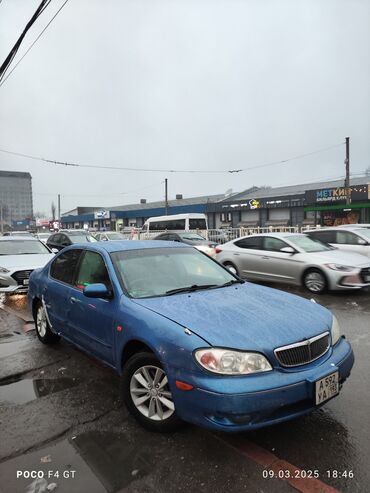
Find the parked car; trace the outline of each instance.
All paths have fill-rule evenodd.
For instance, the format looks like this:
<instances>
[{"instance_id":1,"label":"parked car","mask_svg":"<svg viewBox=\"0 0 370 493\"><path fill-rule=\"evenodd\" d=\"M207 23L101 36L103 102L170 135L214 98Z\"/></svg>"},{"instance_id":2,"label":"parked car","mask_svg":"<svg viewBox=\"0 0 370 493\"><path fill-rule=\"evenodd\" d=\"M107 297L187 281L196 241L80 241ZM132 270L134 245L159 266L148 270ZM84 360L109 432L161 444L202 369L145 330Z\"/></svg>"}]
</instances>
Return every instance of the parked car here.
<instances>
[{"instance_id":1,"label":"parked car","mask_svg":"<svg viewBox=\"0 0 370 493\"><path fill-rule=\"evenodd\" d=\"M95 239L98 241L120 241L128 239L122 234L118 232L110 231L112 232L98 232L94 234Z\"/></svg>"},{"instance_id":2,"label":"parked car","mask_svg":"<svg viewBox=\"0 0 370 493\"><path fill-rule=\"evenodd\" d=\"M51 232L41 232L36 234L37 239L38 239L45 244L50 236L51 236Z\"/></svg>"},{"instance_id":3,"label":"parked car","mask_svg":"<svg viewBox=\"0 0 370 493\"><path fill-rule=\"evenodd\" d=\"M29 280L30 275L34 269L43 267L54 255L47 246L38 240L32 237L5 236L0 238L0 293L17 293L26 292L28 288Z\"/></svg>"},{"instance_id":4,"label":"parked car","mask_svg":"<svg viewBox=\"0 0 370 493\"><path fill-rule=\"evenodd\" d=\"M349 375L354 362L351 346L341 333L337 320L327 309L306 299L280 291L242 281L210 257L182 242L139 241L87 243L66 248L43 268L34 271L30 279L29 305L35 319L37 336L44 344L55 343L63 337L113 368L122 376L121 392L129 410L140 423L149 429L159 431L174 430L183 420L212 429L227 431L248 430L288 420L312 411L339 393L341 386Z\"/></svg>"},{"instance_id":5,"label":"parked car","mask_svg":"<svg viewBox=\"0 0 370 493\"><path fill-rule=\"evenodd\" d=\"M370 261L366 256L348 252L343 252L304 234L294 233L269 233L243 237L225 244L216 249L218 261L240 277L258 281L279 282L305 286L310 292L319 293L326 290L359 289L370 285Z\"/></svg>"},{"instance_id":6,"label":"parked car","mask_svg":"<svg viewBox=\"0 0 370 493\"><path fill-rule=\"evenodd\" d=\"M29 231L8 231L3 233L3 236L19 236L34 237L34 235Z\"/></svg>"},{"instance_id":7,"label":"parked car","mask_svg":"<svg viewBox=\"0 0 370 493\"><path fill-rule=\"evenodd\" d=\"M229 235L226 230L220 229L210 229L212 230L208 230L208 239L211 241L218 243L225 243L230 240Z\"/></svg>"},{"instance_id":8,"label":"parked car","mask_svg":"<svg viewBox=\"0 0 370 493\"><path fill-rule=\"evenodd\" d=\"M91 234L85 231L81 230L64 230L53 234L47 239L46 244L49 248L58 250L59 251L66 247L76 243L95 242L97 241Z\"/></svg>"},{"instance_id":9,"label":"parked car","mask_svg":"<svg viewBox=\"0 0 370 493\"><path fill-rule=\"evenodd\" d=\"M194 247L210 256L216 256L215 248L217 245L215 242L209 241L202 236L197 233L187 232L166 232L159 235L153 238L153 240L172 241L183 243L194 246Z\"/></svg>"},{"instance_id":10,"label":"parked car","mask_svg":"<svg viewBox=\"0 0 370 493\"><path fill-rule=\"evenodd\" d=\"M313 239L317 239L333 246L341 250L357 253L370 257L370 230L364 227L352 226L343 227L336 227L324 228L307 231L306 234Z\"/></svg>"}]
</instances>

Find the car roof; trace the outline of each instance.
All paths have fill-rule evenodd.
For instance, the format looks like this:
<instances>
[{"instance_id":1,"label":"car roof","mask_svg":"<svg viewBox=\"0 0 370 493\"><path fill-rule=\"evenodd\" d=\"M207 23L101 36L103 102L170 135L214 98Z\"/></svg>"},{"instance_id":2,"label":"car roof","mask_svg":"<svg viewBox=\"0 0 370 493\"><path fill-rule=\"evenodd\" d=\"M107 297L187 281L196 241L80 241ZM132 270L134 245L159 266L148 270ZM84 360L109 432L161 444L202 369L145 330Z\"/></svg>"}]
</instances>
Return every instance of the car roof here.
<instances>
[{"instance_id":1,"label":"car roof","mask_svg":"<svg viewBox=\"0 0 370 493\"><path fill-rule=\"evenodd\" d=\"M35 241L39 242L39 241L36 237L24 235L25 236L6 236L0 237L0 241Z\"/></svg>"},{"instance_id":2,"label":"car roof","mask_svg":"<svg viewBox=\"0 0 370 493\"><path fill-rule=\"evenodd\" d=\"M259 237L268 237L287 238L298 235L300 236L305 234L303 233L298 233L300 232L295 233L289 232L271 232L267 233L261 233L250 235L243 236L242 238ZM239 239L241 238L237 238L237 240ZM231 240L234 241L236 240Z\"/></svg>"},{"instance_id":3,"label":"car roof","mask_svg":"<svg viewBox=\"0 0 370 493\"><path fill-rule=\"evenodd\" d=\"M191 246L183 243L177 243L169 241L155 240L123 240L119 241L109 242L83 243L77 243L72 246L68 247L68 249L79 248L95 250L101 251L104 250L109 253L121 251L127 251L144 249L163 248L192 248Z\"/></svg>"}]
</instances>

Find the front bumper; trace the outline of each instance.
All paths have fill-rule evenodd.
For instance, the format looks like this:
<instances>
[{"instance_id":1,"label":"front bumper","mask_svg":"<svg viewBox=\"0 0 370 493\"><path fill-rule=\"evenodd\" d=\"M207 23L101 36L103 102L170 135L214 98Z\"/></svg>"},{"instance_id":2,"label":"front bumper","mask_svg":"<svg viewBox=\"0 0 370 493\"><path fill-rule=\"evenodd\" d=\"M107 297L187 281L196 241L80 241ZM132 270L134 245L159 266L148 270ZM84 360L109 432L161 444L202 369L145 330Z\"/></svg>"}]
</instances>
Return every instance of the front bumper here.
<instances>
[{"instance_id":1,"label":"front bumper","mask_svg":"<svg viewBox=\"0 0 370 493\"><path fill-rule=\"evenodd\" d=\"M225 431L245 431L279 423L305 414L317 408L315 404L315 381L339 370L339 380L341 385L349 375L354 363L354 357L350 344L342 338L331 351L331 355L321 364L313 364L307 365L307 369L293 370L275 370L254 376L236 377L223 377L191 375L182 375L180 371L175 372L175 380L181 380L193 385L194 389L190 391L179 391L172 383L171 388L177 413L182 419L207 428Z\"/></svg>"},{"instance_id":2,"label":"front bumper","mask_svg":"<svg viewBox=\"0 0 370 493\"><path fill-rule=\"evenodd\" d=\"M364 275L363 271L366 269L356 269L350 272L343 272L337 271L330 269L326 269L325 273L328 279L330 289L334 290L353 289L361 289L370 286L370 281L364 280Z\"/></svg>"}]
</instances>

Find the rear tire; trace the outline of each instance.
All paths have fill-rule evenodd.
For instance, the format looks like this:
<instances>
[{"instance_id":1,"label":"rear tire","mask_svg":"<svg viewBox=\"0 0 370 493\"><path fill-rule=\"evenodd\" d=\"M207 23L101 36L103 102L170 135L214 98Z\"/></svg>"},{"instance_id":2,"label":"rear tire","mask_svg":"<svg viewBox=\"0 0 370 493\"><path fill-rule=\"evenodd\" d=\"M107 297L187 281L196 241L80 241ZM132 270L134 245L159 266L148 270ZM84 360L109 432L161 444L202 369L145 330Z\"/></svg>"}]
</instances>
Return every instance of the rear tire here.
<instances>
[{"instance_id":1,"label":"rear tire","mask_svg":"<svg viewBox=\"0 0 370 493\"><path fill-rule=\"evenodd\" d=\"M151 431L160 432L173 432L183 424L176 414L175 407L170 389L168 383L166 373L153 353L143 352L134 355L129 359L125 365L121 382L121 391L122 397L129 411L133 416L142 426Z\"/></svg>"},{"instance_id":2,"label":"rear tire","mask_svg":"<svg viewBox=\"0 0 370 493\"><path fill-rule=\"evenodd\" d=\"M310 269L305 272L303 279L303 283L306 289L313 293L318 294L325 292L327 290L328 286L327 280L323 272L318 269Z\"/></svg>"},{"instance_id":3,"label":"rear tire","mask_svg":"<svg viewBox=\"0 0 370 493\"><path fill-rule=\"evenodd\" d=\"M42 343L47 344L54 344L60 341L60 336L56 334L51 331L50 326L48 322L45 309L42 303L39 301L35 309L35 317L34 315L36 332L37 336Z\"/></svg>"}]
</instances>

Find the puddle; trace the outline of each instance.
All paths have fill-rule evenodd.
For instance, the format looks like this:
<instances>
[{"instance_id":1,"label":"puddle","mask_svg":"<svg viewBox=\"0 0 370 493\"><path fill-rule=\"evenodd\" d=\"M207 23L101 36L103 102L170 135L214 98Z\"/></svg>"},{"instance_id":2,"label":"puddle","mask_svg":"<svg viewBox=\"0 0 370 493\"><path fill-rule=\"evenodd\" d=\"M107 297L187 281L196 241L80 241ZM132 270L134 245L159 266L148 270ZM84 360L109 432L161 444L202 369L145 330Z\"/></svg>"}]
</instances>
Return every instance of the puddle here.
<instances>
[{"instance_id":1,"label":"puddle","mask_svg":"<svg viewBox=\"0 0 370 493\"><path fill-rule=\"evenodd\" d=\"M0 382L0 405L3 403L15 405L24 404L31 401L62 390L76 386L80 383L77 379L63 377L55 379L48 379L44 378L34 379L23 379L19 378L13 379L8 379L5 381Z\"/></svg>"},{"instance_id":2,"label":"puddle","mask_svg":"<svg viewBox=\"0 0 370 493\"><path fill-rule=\"evenodd\" d=\"M131 483L147 475L153 468L150 458L149 449L146 453L142 443L135 445L129 442L124 434L120 433L89 431L47 447L15 458L0 464L0 474L3 484L7 484L7 493L17 493L28 489L34 480L20 477L16 480L16 471L29 470L39 471L44 489L39 491L47 491L47 486L56 482L59 493L79 493L83 492L106 493L115 493L125 488Z\"/></svg>"}]
</instances>

